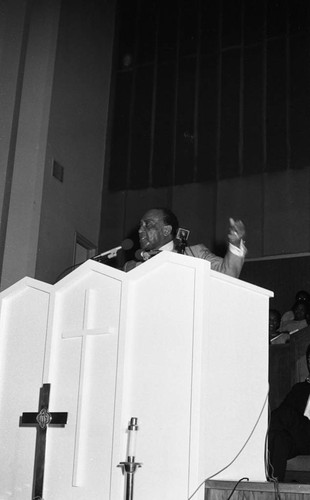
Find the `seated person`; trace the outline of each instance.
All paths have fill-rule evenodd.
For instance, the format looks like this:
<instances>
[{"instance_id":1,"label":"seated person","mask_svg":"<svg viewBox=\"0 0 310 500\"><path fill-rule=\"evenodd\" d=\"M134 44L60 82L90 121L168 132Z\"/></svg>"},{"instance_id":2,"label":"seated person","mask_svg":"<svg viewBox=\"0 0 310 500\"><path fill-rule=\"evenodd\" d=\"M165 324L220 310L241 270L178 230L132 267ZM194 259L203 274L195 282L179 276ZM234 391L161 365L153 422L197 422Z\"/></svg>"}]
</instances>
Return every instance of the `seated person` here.
<instances>
[{"instance_id":1,"label":"seated person","mask_svg":"<svg viewBox=\"0 0 310 500\"><path fill-rule=\"evenodd\" d=\"M276 479L280 482L284 482L287 460L298 455L306 455L310 454L310 365L310 344L306 352L306 359L309 375L305 381L294 385L280 406L271 412L270 423L268 433L269 462L269 479Z\"/></svg>"},{"instance_id":2,"label":"seated person","mask_svg":"<svg viewBox=\"0 0 310 500\"><path fill-rule=\"evenodd\" d=\"M284 322L280 328L281 332L287 332L292 333L301 329L307 327L310 321L310 307L307 301L297 301L294 305L292 309L293 315L293 319L288 321Z\"/></svg>"},{"instance_id":3,"label":"seated person","mask_svg":"<svg viewBox=\"0 0 310 500\"><path fill-rule=\"evenodd\" d=\"M179 226L177 218L173 212L166 208L157 208L148 210L140 221L139 234L139 238L141 250L138 250L140 262L136 261L129 261L125 263L124 270L127 272L162 250L169 251L178 252L178 248L176 238L177 231ZM226 254L223 258L215 255L203 244L186 247L181 251L185 254L207 260L211 263L211 269L235 277L239 277L243 264L246 252L243 240L245 233L245 229L242 221L230 219L230 226L228 236L228 248Z\"/></svg>"},{"instance_id":4,"label":"seated person","mask_svg":"<svg viewBox=\"0 0 310 500\"><path fill-rule=\"evenodd\" d=\"M281 333L279 330L281 318L281 315L279 311L275 309L270 309L269 312L269 339L270 341Z\"/></svg>"},{"instance_id":5,"label":"seated person","mask_svg":"<svg viewBox=\"0 0 310 500\"><path fill-rule=\"evenodd\" d=\"M294 320L294 314L293 310L294 306L297 302L305 302L309 304L310 304L310 295L307 291L301 290L296 293L295 298L295 302L291 309L283 314L283 315L281 319L280 331L285 331L285 327L287 323Z\"/></svg>"}]
</instances>

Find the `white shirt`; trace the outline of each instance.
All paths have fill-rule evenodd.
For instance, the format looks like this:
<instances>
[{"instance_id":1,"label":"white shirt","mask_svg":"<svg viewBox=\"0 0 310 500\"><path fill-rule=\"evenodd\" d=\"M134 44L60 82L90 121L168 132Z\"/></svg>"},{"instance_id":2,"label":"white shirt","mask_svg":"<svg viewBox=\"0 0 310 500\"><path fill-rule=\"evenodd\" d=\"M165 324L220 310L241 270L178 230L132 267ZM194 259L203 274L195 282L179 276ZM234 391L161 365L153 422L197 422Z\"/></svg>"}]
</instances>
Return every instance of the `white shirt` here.
<instances>
[{"instance_id":1,"label":"white shirt","mask_svg":"<svg viewBox=\"0 0 310 500\"><path fill-rule=\"evenodd\" d=\"M310 421L310 395L309 395L308 399L304 413L304 416L307 417Z\"/></svg>"}]
</instances>

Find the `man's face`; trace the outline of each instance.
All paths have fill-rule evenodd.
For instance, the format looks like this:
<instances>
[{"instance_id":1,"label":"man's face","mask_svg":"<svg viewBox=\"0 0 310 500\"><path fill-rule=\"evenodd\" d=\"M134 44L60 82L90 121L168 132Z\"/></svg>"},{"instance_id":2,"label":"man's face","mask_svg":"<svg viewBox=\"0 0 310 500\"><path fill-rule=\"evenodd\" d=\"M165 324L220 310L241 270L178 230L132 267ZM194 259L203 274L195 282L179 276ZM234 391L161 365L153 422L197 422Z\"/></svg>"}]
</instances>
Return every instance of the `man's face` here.
<instances>
[{"instance_id":1,"label":"man's face","mask_svg":"<svg viewBox=\"0 0 310 500\"><path fill-rule=\"evenodd\" d=\"M153 209L147 212L140 221L139 234L140 245L141 249L149 251L158 249L166 243L172 239L171 234L171 227L164 224L162 211Z\"/></svg>"},{"instance_id":2,"label":"man's face","mask_svg":"<svg viewBox=\"0 0 310 500\"><path fill-rule=\"evenodd\" d=\"M296 305L293 310L294 314L295 320L300 321L305 319L306 317L306 306L305 304L301 302Z\"/></svg>"},{"instance_id":3,"label":"man's face","mask_svg":"<svg viewBox=\"0 0 310 500\"><path fill-rule=\"evenodd\" d=\"M277 329L279 328L280 324L280 323L279 319L277 315L274 311L270 311L269 316L269 333L271 336L277 334Z\"/></svg>"},{"instance_id":4,"label":"man's face","mask_svg":"<svg viewBox=\"0 0 310 500\"><path fill-rule=\"evenodd\" d=\"M297 293L296 297L296 301L305 301L305 302L309 301L309 297L307 292L303 291L301 291Z\"/></svg>"}]
</instances>

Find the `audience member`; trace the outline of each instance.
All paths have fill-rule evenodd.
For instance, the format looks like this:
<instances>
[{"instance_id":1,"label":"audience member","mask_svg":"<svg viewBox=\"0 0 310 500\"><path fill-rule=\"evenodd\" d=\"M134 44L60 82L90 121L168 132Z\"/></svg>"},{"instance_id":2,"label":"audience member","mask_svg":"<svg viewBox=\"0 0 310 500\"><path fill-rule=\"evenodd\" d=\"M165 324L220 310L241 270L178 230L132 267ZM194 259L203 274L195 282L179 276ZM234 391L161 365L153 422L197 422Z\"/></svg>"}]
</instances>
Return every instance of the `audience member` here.
<instances>
[{"instance_id":1,"label":"audience member","mask_svg":"<svg viewBox=\"0 0 310 500\"><path fill-rule=\"evenodd\" d=\"M294 385L279 407L272 411L271 416L268 434L269 460L270 464L269 471L270 478L283 482L285 477L287 460L298 455L310 454L310 355L310 344L306 352L306 359L309 375L304 382L298 383Z\"/></svg>"},{"instance_id":2,"label":"audience member","mask_svg":"<svg viewBox=\"0 0 310 500\"><path fill-rule=\"evenodd\" d=\"M129 261L125 263L124 270L129 271L149 258L163 250L167 251L178 252L178 247L176 239L177 232L179 225L177 218L173 212L166 208L155 208L147 211L140 221L139 233L140 249L136 254L138 260L134 261ZM182 253L209 261L213 270L235 277L239 277L243 264L246 252L243 240L245 233L244 225L241 220L229 219L230 224L228 236L228 248L226 254L223 258L215 255L204 245L200 244L192 246L186 246L182 249Z\"/></svg>"},{"instance_id":3,"label":"audience member","mask_svg":"<svg viewBox=\"0 0 310 500\"><path fill-rule=\"evenodd\" d=\"M309 304L310 304L310 295L307 291L303 290L301 290L296 293L295 298L295 302L291 309L283 314L282 319L281 317L280 331L286 331L286 324L292 321L295 320L294 315L293 309L296 303L299 302L305 302Z\"/></svg>"},{"instance_id":4,"label":"audience member","mask_svg":"<svg viewBox=\"0 0 310 500\"><path fill-rule=\"evenodd\" d=\"M307 327L310 321L310 306L308 302L298 300L294 305L292 309L293 315L293 319L288 320L284 323L280 329L283 332L287 332L292 333L301 329Z\"/></svg>"},{"instance_id":5,"label":"audience member","mask_svg":"<svg viewBox=\"0 0 310 500\"><path fill-rule=\"evenodd\" d=\"M279 311L275 309L270 309L269 312L269 340L271 340L280 334L279 327L280 327L281 315Z\"/></svg>"}]
</instances>

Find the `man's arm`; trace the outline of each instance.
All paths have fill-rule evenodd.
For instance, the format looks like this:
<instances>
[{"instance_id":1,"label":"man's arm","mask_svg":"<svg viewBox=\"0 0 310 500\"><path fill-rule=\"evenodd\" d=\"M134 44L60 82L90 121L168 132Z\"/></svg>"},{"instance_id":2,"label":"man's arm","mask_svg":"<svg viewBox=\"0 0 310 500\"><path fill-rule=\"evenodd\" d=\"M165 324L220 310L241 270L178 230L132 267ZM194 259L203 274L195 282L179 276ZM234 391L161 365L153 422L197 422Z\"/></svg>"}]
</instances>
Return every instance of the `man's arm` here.
<instances>
[{"instance_id":1,"label":"man's arm","mask_svg":"<svg viewBox=\"0 0 310 500\"><path fill-rule=\"evenodd\" d=\"M211 265L211 269L221 273L226 274L230 276L238 278L240 274L243 264L244 260L244 256L240 256L233 253L229 247L224 258L218 256L214 254L203 244L193 246L185 248L185 253L189 255L209 261Z\"/></svg>"},{"instance_id":2,"label":"man's arm","mask_svg":"<svg viewBox=\"0 0 310 500\"><path fill-rule=\"evenodd\" d=\"M231 217L229 220L230 225L229 227L228 240L230 244L237 248L241 248L244 244L245 232L245 227L242 221L240 220L235 220Z\"/></svg>"},{"instance_id":3,"label":"man's arm","mask_svg":"<svg viewBox=\"0 0 310 500\"><path fill-rule=\"evenodd\" d=\"M228 275L234 277L238 278L242 269L246 253L246 248L243 239L245 235L245 228L242 221L229 218L230 223L228 237L229 242L227 251L224 258L218 256L212 253L206 246L201 244L186 248L184 253L209 261L211 264L211 269Z\"/></svg>"}]
</instances>

